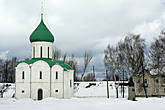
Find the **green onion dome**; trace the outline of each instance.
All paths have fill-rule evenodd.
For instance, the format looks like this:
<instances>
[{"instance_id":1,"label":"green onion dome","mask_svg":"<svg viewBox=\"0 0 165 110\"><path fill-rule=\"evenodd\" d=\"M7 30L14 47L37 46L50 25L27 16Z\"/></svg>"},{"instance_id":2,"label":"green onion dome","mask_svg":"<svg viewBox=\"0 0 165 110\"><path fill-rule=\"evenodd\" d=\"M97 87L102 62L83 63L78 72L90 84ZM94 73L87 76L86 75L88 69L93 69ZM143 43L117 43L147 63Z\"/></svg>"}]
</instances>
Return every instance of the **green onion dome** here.
<instances>
[{"instance_id":1,"label":"green onion dome","mask_svg":"<svg viewBox=\"0 0 165 110\"><path fill-rule=\"evenodd\" d=\"M49 42L54 42L54 37L51 32L50 32L46 26L43 21L43 14L41 14L41 21L37 28L34 30L30 36L30 42L44 41Z\"/></svg>"}]
</instances>

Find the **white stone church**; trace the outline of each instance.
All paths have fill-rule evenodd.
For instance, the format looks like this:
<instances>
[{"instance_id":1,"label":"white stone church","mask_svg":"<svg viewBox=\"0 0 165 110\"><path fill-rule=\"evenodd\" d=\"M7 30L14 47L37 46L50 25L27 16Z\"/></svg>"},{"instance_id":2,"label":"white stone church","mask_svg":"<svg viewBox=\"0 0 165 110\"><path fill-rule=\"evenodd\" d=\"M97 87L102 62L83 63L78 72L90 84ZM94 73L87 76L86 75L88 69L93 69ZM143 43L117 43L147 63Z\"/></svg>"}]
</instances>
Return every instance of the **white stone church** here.
<instances>
[{"instance_id":1,"label":"white stone church","mask_svg":"<svg viewBox=\"0 0 165 110\"><path fill-rule=\"evenodd\" d=\"M63 98L71 98L73 95L73 74L74 70L67 64L66 64L62 61L55 61L52 59L54 38L53 36L44 23L43 18L43 14L41 14L41 21L37 28L34 30L30 36L30 40L32 49L32 59L30 60L21 61L16 63L15 67L16 71L16 87L15 96L17 99L24 98L30 98L36 100L40 100L44 98L50 97Z\"/></svg>"}]
</instances>

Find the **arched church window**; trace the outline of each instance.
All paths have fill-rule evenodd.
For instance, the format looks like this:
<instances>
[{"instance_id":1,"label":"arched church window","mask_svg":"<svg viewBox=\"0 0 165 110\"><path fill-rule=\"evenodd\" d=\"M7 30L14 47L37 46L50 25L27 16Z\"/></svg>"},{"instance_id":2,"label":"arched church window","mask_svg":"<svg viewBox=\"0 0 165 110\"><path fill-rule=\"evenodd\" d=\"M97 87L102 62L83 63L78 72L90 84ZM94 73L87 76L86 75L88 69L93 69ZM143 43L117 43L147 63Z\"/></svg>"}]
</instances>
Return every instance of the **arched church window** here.
<instances>
[{"instance_id":1,"label":"arched church window","mask_svg":"<svg viewBox=\"0 0 165 110\"><path fill-rule=\"evenodd\" d=\"M48 59L49 57L49 46L48 48Z\"/></svg>"},{"instance_id":2,"label":"arched church window","mask_svg":"<svg viewBox=\"0 0 165 110\"><path fill-rule=\"evenodd\" d=\"M41 59L42 57L42 45L40 48L41 52L40 50Z\"/></svg>"},{"instance_id":3,"label":"arched church window","mask_svg":"<svg viewBox=\"0 0 165 110\"><path fill-rule=\"evenodd\" d=\"M40 79L42 79L42 71L40 71Z\"/></svg>"},{"instance_id":4,"label":"arched church window","mask_svg":"<svg viewBox=\"0 0 165 110\"><path fill-rule=\"evenodd\" d=\"M22 75L22 79L24 79L24 75L25 75L23 70Z\"/></svg>"},{"instance_id":5,"label":"arched church window","mask_svg":"<svg viewBox=\"0 0 165 110\"><path fill-rule=\"evenodd\" d=\"M33 58L35 58L35 47L33 47Z\"/></svg>"},{"instance_id":6,"label":"arched church window","mask_svg":"<svg viewBox=\"0 0 165 110\"><path fill-rule=\"evenodd\" d=\"M56 79L58 79L58 71L56 71Z\"/></svg>"},{"instance_id":7,"label":"arched church window","mask_svg":"<svg viewBox=\"0 0 165 110\"><path fill-rule=\"evenodd\" d=\"M72 86L72 80L70 80L70 89Z\"/></svg>"}]
</instances>

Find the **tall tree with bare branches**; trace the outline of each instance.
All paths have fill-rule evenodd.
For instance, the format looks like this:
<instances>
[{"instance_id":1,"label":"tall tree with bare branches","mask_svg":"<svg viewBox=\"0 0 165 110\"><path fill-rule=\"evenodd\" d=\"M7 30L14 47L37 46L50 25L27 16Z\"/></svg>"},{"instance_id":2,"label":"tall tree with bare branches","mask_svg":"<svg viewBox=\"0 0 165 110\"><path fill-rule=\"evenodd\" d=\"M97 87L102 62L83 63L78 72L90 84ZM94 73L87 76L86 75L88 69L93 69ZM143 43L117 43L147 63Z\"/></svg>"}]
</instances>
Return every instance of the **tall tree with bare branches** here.
<instances>
[{"instance_id":1,"label":"tall tree with bare branches","mask_svg":"<svg viewBox=\"0 0 165 110\"><path fill-rule=\"evenodd\" d=\"M145 40L140 37L140 35L130 34L128 34L123 41L120 41L115 47L108 45L108 46L104 52L105 53L104 62L106 69L109 70L109 71L112 76L112 73L114 78L116 90L117 92L118 90L118 86L116 82L117 81L116 76L119 76L118 81L121 79L120 76L122 74L126 72L127 72L128 78L129 79L131 74L133 77L137 74L143 73L144 75L144 70L146 65L145 62L145 50L146 46L145 44ZM144 85L144 90L147 98L147 96L146 89ZM118 92L117 93L116 92L118 98Z\"/></svg>"},{"instance_id":2,"label":"tall tree with bare branches","mask_svg":"<svg viewBox=\"0 0 165 110\"><path fill-rule=\"evenodd\" d=\"M104 59L104 63L106 70L108 70L111 75L113 75L113 79L115 84L116 94L117 99L118 97L118 92L120 77L119 71L119 67L120 63L119 62L119 55L118 53L119 51L117 46L115 47L108 45L106 49L104 51L105 55ZM118 83L117 82L118 79ZM118 75L118 78L117 77Z\"/></svg>"},{"instance_id":3,"label":"tall tree with bare branches","mask_svg":"<svg viewBox=\"0 0 165 110\"><path fill-rule=\"evenodd\" d=\"M74 71L74 81L79 81L79 79L77 75L77 68L78 70L77 66L77 62L75 57L73 53L71 57L71 59L70 57L68 61L65 62L70 65Z\"/></svg>"},{"instance_id":4,"label":"tall tree with bare branches","mask_svg":"<svg viewBox=\"0 0 165 110\"><path fill-rule=\"evenodd\" d=\"M144 72L145 68L147 65L145 61L145 48L146 50L145 40L140 37L140 35L130 34L128 34L125 38L124 40L119 47L120 47L121 51L121 55L125 60L126 61L122 60L126 63L127 68L126 70L128 73L128 79L130 78L129 75L130 77L129 73L132 73L133 79L135 75L140 74L142 73L143 75L143 83L144 91L147 99L147 96L148 98L146 88L144 82Z\"/></svg>"},{"instance_id":5,"label":"tall tree with bare branches","mask_svg":"<svg viewBox=\"0 0 165 110\"><path fill-rule=\"evenodd\" d=\"M83 71L81 75L81 79L82 81L85 74L86 70L88 66L88 65L92 59L93 56L92 55L90 52L85 51L84 55L83 59L84 57L84 64Z\"/></svg>"},{"instance_id":6,"label":"tall tree with bare branches","mask_svg":"<svg viewBox=\"0 0 165 110\"><path fill-rule=\"evenodd\" d=\"M55 48L53 52L53 59L55 60L59 60L61 56L61 50L57 48Z\"/></svg>"},{"instance_id":7,"label":"tall tree with bare branches","mask_svg":"<svg viewBox=\"0 0 165 110\"><path fill-rule=\"evenodd\" d=\"M68 53L64 53L63 58L64 63L65 63L67 59L66 60L67 54Z\"/></svg>"},{"instance_id":8,"label":"tall tree with bare branches","mask_svg":"<svg viewBox=\"0 0 165 110\"><path fill-rule=\"evenodd\" d=\"M152 72L156 73L157 74L164 74L165 70L164 72L165 64L165 32L163 31L162 31L159 37L154 40L151 44L149 51L149 57L150 61L149 66Z\"/></svg>"}]
</instances>

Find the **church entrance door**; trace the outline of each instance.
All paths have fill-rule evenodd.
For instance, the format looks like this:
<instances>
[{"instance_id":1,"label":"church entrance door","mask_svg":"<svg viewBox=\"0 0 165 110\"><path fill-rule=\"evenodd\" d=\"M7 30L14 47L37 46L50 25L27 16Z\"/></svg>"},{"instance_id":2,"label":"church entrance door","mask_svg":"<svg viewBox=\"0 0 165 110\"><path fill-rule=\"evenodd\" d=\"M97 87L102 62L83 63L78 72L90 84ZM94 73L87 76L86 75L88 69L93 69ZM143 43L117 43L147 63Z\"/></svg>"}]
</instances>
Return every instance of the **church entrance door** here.
<instances>
[{"instance_id":1,"label":"church entrance door","mask_svg":"<svg viewBox=\"0 0 165 110\"><path fill-rule=\"evenodd\" d=\"M38 91L38 100L42 100L43 98L43 91L44 90L40 89Z\"/></svg>"}]
</instances>

